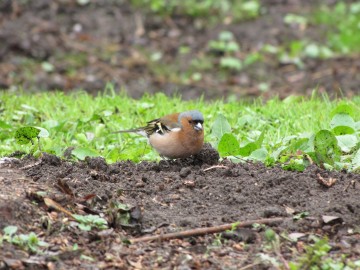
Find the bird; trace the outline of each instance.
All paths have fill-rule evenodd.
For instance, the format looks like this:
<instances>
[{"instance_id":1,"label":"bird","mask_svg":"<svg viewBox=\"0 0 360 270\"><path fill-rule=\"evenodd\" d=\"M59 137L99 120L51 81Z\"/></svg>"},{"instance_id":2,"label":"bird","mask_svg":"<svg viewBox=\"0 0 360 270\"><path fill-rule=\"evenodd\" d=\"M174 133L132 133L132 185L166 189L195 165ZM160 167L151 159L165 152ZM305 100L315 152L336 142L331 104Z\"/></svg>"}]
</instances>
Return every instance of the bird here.
<instances>
[{"instance_id":1,"label":"bird","mask_svg":"<svg viewBox=\"0 0 360 270\"><path fill-rule=\"evenodd\" d=\"M204 130L203 126L204 120L202 113L196 110L192 110L183 112L170 114L150 121L143 127L117 131L113 133L135 133L147 137L149 143L159 154L162 158L175 159L180 158L180 159L189 157L200 152L204 143Z\"/></svg>"}]
</instances>

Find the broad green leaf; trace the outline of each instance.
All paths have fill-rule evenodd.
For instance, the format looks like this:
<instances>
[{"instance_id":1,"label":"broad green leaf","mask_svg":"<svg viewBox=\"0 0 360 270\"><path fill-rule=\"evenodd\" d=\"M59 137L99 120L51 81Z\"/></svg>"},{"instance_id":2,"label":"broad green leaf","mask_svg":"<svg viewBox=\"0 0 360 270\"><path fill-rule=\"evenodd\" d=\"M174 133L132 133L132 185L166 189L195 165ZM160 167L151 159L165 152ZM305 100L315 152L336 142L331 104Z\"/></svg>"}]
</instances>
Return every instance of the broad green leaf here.
<instances>
[{"instance_id":1,"label":"broad green leaf","mask_svg":"<svg viewBox=\"0 0 360 270\"><path fill-rule=\"evenodd\" d=\"M27 127L22 127L16 130L15 135L16 142L19 144L26 144L30 142L35 138L37 138L40 132L40 130L39 129L34 127L29 126Z\"/></svg>"},{"instance_id":2,"label":"broad green leaf","mask_svg":"<svg viewBox=\"0 0 360 270\"><path fill-rule=\"evenodd\" d=\"M288 148L288 149L290 152L294 152L299 150L304 151L308 148L309 142L309 138L301 138L293 141L292 142Z\"/></svg>"},{"instance_id":3,"label":"broad green leaf","mask_svg":"<svg viewBox=\"0 0 360 270\"><path fill-rule=\"evenodd\" d=\"M286 170L297 171L301 172L305 170L306 166L303 159L292 159L286 164L284 164L283 163L282 168Z\"/></svg>"},{"instance_id":4,"label":"broad green leaf","mask_svg":"<svg viewBox=\"0 0 360 270\"><path fill-rule=\"evenodd\" d=\"M44 129L46 128L39 127L35 127L40 130L40 131L37 137L45 138L49 137L49 133L48 130Z\"/></svg>"},{"instance_id":5,"label":"broad green leaf","mask_svg":"<svg viewBox=\"0 0 360 270\"><path fill-rule=\"evenodd\" d=\"M219 36L219 40L226 41L230 41L234 39L234 36L232 32L228 31L224 31L220 32Z\"/></svg>"},{"instance_id":6,"label":"broad green leaf","mask_svg":"<svg viewBox=\"0 0 360 270\"><path fill-rule=\"evenodd\" d=\"M251 125L256 122L257 119L254 116L247 114L245 115L244 115L238 118L236 126L238 127L236 128L241 128L247 126L247 125Z\"/></svg>"},{"instance_id":7,"label":"broad green leaf","mask_svg":"<svg viewBox=\"0 0 360 270\"><path fill-rule=\"evenodd\" d=\"M221 138L221 139L218 145L218 151L220 155L220 156L224 157L225 156L238 155L239 153L240 148L239 143L235 136L234 135L229 133L225 133Z\"/></svg>"},{"instance_id":8,"label":"broad green leaf","mask_svg":"<svg viewBox=\"0 0 360 270\"><path fill-rule=\"evenodd\" d=\"M265 131L262 131L260 135L256 141L255 143L256 143L258 147L259 149L262 145L265 135Z\"/></svg>"},{"instance_id":9,"label":"broad green leaf","mask_svg":"<svg viewBox=\"0 0 360 270\"><path fill-rule=\"evenodd\" d=\"M257 143L252 142L250 143L249 143L243 147L242 146L239 150L239 154L244 157L245 157L249 156L252 152L259 148L257 144Z\"/></svg>"},{"instance_id":10,"label":"broad green leaf","mask_svg":"<svg viewBox=\"0 0 360 270\"><path fill-rule=\"evenodd\" d=\"M257 161L264 162L266 159L268 155L268 151L264 148L259 148L261 149L258 149L254 151L250 154L249 159L255 160Z\"/></svg>"},{"instance_id":11,"label":"broad green leaf","mask_svg":"<svg viewBox=\"0 0 360 270\"><path fill-rule=\"evenodd\" d=\"M354 171L357 170L359 170L360 168L360 148L355 154L353 159L352 162L352 166Z\"/></svg>"},{"instance_id":12,"label":"broad green leaf","mask_svg":"<svg viewBox=\"0 0 360 270\"><path fill-rule=\"evenodd\" d=\"M314 142L314 147L316 156L320 162L325 163L327 163L334 166L334 162L340 160L340 151L337 140L334 134L328 130L321 130L315 135Z\"/></svg>"},{"instance_id":13,"label":"broad green leaf","mask_svg":"<svg viewBox=\"0 0 360 270\"><path fill-rule=\"evenodd\" d=\"M354 134L355 132L355 131L352 127L346 126L336 126L336 127L332 129L332 130L335 136L336 135L341 135Z\"/></svg>"},{"instance_id":14,"label":"broad green leaf","mask_svg":"<svg viewBox=\"0 0 360 270\"><path fill-rule=\"evenodd\" d=\"M220 65L223 69L224 68L235 70L241 70L243 66L242 62L238 59L234 57L222 57L220 60Z\"/></svg>"},{"instance_id":15,"label":"broad green leaf","mask_svg":"<svg viewBox=\"0 0 360 270\"><path fill-rule=\"evenodd\" d=\"M357 145L358 141L358 139L356 135L352 135L348 134L349 135L344 135L336 136L336 138L338 141L338 145L342 151L346 153L351 152L352 149Z\"/></svg>"},{"instance_id":16,"label":"broad green leaf","mask_svg":"<svg viewBox=\"0 0 360 270\"><path fill-rule=\"evenodd\" d=\"M271 158L275 161L277 161L280 155L284 150L288 149L288 147L286 145L282 145L276 149L272 152L270 156L271 156Z\"/></svg>"},{"instance_id":17,"label":"broad green leaf","mask_svg":"<svg viewBox=\"0 0 360 270\"><path fill-rule=\"evenodd\" d=\"M113 206L115 209L119 209L125 211L129 211L131 209L129 205L123 203L115 202Z\"/></svg>"},{"instance_id":18,"label":"broad green leaf","mask_svg":"<svg viewBox=\"0 0 360 270\"><path fill-rule=\"evenodd\" d=\"M86 138L86 134L82 133L76 133L78 134L74 134L76 135L74 136L78 142L79 143L85 145L89 143L89 141L87 137Z\"/></svg>"},{"instance_id":19,"label":"broad green leaf","mask_svg":"<svg viewBox=\"0 0 360 270\"><path fill-rule=\"evenodd\" d=\"M360 129L360 121L356 121L358 122L355 122L354 127L354 129L359 131Z\"/></svg>"},{"instance_id":20,"label":"broad green leaf","mask_svg":"<svg viewBox=\"0 0 360 270\"><path fill-rule=\"evenodd\" d=\"M76 157L76 158L80 160L84 160L87 157L98 157L99 155L98 153L91 149L87 148L80 147L73 150L72 151L72 155Z\"/></svg>"},{"instance_id":21,"label":"broad green leaf","mask_svg":"<svg viewBox=\"0 0 360 270\"><path fill-rule=\"evenodd\" d=\"M213 125L212 128L212 135L218 139L219 141L225 133L231 133L231 127L224 115L220 114L219 114L215 120Z\"/></svg>"},{"instance_id":22,"label":"broad green leaf","mask_svg":"<svg viewBox=\"0 0 360 270\"><path fill-rule=\"evenodd\" d=\"M330 123L330 127L333 129L336 127L340 126L344 126L349 127L353 129L355 125L355 123L353 119L350 115L341 113L339 114L334 115Z\"/></svg>"},{"instance_id":23,"label":"broad green leaf","mask_svg":"<svg viewBox=\"0 0 360 270\"><path fill-rule=\"evenodd\" d=\"M57 120L52 119L42 122L42 126L46 127L48 129L52 129L58 126L59 126L59 122Z\"/></svg>"},{"instance_id":24,"label":"broad green leaf","mask_svg":"<svg viewBox=\"0 0 360 270\"><path fill-rule=\"evenodd\" d=\"M338 114L344 114L348 115L352 117L354 116L354 109L351 105L347 104L339 104L330 114L330 116L333 117Z\"/></svg>"},{"instance_id":25,"label":"broad green leaf","mask_svg":"<svg viewBox=\"0 0 360 270\"><path fill-rule=\"evenodd\" d=\"M11 125L1 120L0 121L0 128L4 129L8 129L12 127Z\"/></svg>"},{"instance_id":26,"label":"broad green leaf","mask_svg":"<svg viewBox=\"0 0 360 270\"><path fill-rule=\"evenodd\" d=\"M80 223L79 225L78 223L78 226L81 230L86 231L90 231L91 230L91 226L89 225Z\"/></svg>"},{"instance_id":27,"label":"broad green leaf","mask_svg":"<svg viewBox=\"0 0 360 270\"><path fill-rule=\"evenodd\" d=\"M10 236L14 235L17 231L18 230L17 226L13 226L12 225L5 227L3 230L5 234Z\"/></svg>"}]
</instances>

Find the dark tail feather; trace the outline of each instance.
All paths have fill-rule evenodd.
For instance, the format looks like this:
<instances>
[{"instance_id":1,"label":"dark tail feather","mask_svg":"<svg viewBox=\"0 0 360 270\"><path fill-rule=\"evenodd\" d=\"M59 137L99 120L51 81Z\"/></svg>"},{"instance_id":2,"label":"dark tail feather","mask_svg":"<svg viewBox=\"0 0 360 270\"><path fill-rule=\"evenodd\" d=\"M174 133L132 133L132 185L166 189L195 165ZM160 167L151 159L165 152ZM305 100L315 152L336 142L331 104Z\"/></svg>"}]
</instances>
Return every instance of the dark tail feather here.
<instances>
[{"instance_id":1,"label":"dark tail feather","mask_svg":"<svg viewBox=\"0 0 360 270\"><path fill-rule=\"evenodd\" d=\"M112 134L121 133L135 133L139 135L147 137L147 134L145 130L143 129L145 128L136 128L132 129L126 130L121 130L113 132L112 133Z\"/></svg>"}]
</instances>

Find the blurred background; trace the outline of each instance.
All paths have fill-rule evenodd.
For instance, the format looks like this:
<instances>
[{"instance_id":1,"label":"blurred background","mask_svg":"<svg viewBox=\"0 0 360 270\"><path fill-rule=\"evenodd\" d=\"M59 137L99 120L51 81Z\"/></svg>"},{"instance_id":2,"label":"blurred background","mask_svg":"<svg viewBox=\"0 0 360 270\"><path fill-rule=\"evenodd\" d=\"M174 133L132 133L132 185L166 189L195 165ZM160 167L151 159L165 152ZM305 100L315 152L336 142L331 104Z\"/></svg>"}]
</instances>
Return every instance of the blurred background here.
<instances>
[{"instance_id":1,"label":"blurred background","mask_svg":"<svg viewBox=\"0 0 360 270\"><path fill-rule=\"evenodd\" d=\"M222 98L229 99L279 96L283 98L291 94L300 95L310 95L315 88L320 93L328 93L330 97L351 96L358 94L360 89L360 1L268 0L166 0L0 0L0 89L16 92L22 89L27 92L60 90L67 92L80 89L93 93L109 88L127 92L131 96L137 98L146 93L163 92L167 94L180 93L185 100L202 96L207 99Z\"/></svg>"}]
</instances>

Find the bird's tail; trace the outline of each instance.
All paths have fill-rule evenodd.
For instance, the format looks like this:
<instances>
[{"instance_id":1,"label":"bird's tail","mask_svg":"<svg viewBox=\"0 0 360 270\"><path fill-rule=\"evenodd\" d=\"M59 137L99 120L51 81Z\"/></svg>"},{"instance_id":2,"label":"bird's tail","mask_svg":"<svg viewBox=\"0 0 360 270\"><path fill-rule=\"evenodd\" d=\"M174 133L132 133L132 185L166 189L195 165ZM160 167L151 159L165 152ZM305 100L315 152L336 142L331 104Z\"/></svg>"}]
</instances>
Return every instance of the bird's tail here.
<instances>
[{"instance_id":1,"label":"bird's tail","mask_svg":"<svg viewBox=\"0 0 360 270\"><path fill-rule=\"evenodd\" d=\"M135 129L121 130L113 132L112 131L113 134L122 133L135 133L139 135L147 137L147 134L145 130L143 129L145 128L133 128Z\"/></svg>"}]
</instances>

